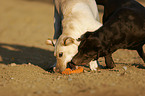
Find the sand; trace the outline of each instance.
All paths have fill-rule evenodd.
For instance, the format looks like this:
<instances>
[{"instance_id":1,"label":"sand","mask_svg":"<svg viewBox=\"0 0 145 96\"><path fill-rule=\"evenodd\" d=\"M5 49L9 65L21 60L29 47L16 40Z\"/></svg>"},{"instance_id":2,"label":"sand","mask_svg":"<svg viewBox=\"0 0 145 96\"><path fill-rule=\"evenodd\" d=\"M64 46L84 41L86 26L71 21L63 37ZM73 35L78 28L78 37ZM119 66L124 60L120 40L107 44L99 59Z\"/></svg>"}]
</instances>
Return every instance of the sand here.
<instances>
[{"instance_id":1,"label":"sand","mask_svg":"<svg viewBox=\"0 0 145 96\"><path fill-rule=\"evenodd\" d=\"M116 65L115 69L100 69L96 72L85 71L84 73L68 75L63 75L59 73L52 73L48 72L49 67L55 63L55 58L53 55L53 47L49 46L44 43L47 38L53 38L54 31L53 26L53 4L52 0L1 0L0 3L0 64L0 96L145 96L145 64L139 56L136 51L122 50L117 51L113 54L113 58ZM105 66L104 58L100 58L99 61L101 65ZM102 17L103 8L99 5L99 11L101 12L100 17ZM138 1L145 6L145 0L136 0Z\"/></svg>"}]
</instances>

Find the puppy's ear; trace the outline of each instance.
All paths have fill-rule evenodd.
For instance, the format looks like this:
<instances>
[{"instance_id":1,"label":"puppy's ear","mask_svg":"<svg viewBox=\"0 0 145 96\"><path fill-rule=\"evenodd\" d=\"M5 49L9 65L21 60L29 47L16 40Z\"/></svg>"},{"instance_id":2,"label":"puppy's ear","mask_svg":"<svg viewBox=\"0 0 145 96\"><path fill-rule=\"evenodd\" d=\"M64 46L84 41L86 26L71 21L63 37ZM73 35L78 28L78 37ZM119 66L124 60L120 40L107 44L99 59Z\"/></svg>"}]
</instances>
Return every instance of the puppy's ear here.
<instances>
[{"instance_id":1,"label":"puppy's ear","mask_svg":"<svg viewBox=\"0 0 145 96\"><path fill-rule=\"evenodd\" d=\"M81 35L81 37L76 40L78 41L82 41L83 39L87 39L89 36L93 34L93 32L86 32L85 34Z\"/></svg>"},{"instance_id":2,"label":"puppy's ear","mask_svg":"<svg viewBox=\"0 0 145 96\"><path fill-rule=\"evenodd\" d=\"M74 43L75 39L74 39L71 37L65 37L63 40L64 47L65 46L67 46Z\"/></svg>"},{"instance_id":3,"label":"puppy's ear","mask_svg":"<svg viewBox=\"0 0 145 96\"><path fill-rule=\"evenodd\" d=\"M52 41L52 39L48 39L48 41L47 39L45 43L48 45L50 45L55 46L57 39L53 39Z\"/></svg>"},{"instance_id":4,"label":"puppy's ear","mask_svg":"<svg viewBox=\"0 0 145 96\"><path fill-rule=\"evenodd\" d=\"M83 38L87 38L94 33L92 32L86 32L83 37Z\"/></svg>"}]
</instances>

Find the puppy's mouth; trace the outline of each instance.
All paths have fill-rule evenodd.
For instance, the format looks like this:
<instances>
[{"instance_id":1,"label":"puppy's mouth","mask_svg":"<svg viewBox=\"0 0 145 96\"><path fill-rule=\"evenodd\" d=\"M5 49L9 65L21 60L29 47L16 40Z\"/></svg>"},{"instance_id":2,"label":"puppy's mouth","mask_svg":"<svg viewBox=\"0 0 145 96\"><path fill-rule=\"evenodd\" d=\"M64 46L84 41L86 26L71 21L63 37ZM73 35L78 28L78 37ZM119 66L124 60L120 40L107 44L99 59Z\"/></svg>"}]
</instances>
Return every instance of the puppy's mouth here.
<instances>
[{"instance_id":1,"label":"puppy's mouth","mask_svg":"<svg viewBox=\"0 0 145 96\"><path fill-rule=\"evenodd\" d=\"M76 64L75 64L71 61L67 63L67 67L72 69L73 70L77 69L76 68Z\"/></svg>"},{"instance_id":2,"label":"puppy's mouth","mask_svg":"<svg viewBox=\"0 0 145 96\"><path fill-rule=\"evenodd\" d=\"M71 61L67 63L67 68L71 68L69 69L74 70L78 68L78 65L77 65ZM81 66L86 66L88 64L86 63L81 63Z\"/></svg>"}]
</instances>

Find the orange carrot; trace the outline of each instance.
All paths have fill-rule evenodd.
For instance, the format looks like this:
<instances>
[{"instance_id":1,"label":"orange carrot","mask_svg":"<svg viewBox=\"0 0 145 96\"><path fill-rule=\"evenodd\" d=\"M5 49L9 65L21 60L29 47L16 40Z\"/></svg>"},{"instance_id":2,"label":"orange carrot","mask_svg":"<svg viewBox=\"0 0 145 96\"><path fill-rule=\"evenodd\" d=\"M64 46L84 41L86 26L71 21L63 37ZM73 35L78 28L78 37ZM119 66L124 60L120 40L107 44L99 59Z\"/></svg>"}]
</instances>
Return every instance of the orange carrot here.
<instances>
[{"instance_id":1,"label":"orange carrot","mask_svg":"<svg viewBox=\"0 0 145 96\"><path fill-rule=\"evenodd\" d=\"M78 69L72 70L70 68L66 68L62 73L63 74L67 74L67 75L75 73L79 73L83 72L83 68L82 67L78 67Z\"/></svg>"}]
</instances>

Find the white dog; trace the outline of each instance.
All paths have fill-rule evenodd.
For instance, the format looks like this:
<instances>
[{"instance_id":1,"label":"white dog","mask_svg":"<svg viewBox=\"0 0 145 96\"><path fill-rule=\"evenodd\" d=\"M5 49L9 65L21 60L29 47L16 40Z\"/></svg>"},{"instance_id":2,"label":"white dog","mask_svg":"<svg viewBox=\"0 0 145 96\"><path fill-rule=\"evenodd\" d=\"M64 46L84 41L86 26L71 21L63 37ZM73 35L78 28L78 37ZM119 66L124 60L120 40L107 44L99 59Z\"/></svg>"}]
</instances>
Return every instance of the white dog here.
<instances>
[{"instance_id":1,"label":"white dog","mask_svg":"<svg viewBox=\"0 0 145 96\"><path fill-rule=\"evenodd\" d=\"M78 46L80 42L79 42L76 40L82 36L80 35L82 35L88 31L92 32L96 30L102 26L102 25L99 21L99 16L97 6L95 0L55 0L55 13L54 15L55 19L54 26L55 29L54 40L52 40L48 39L46 43L50 45L51 45L55 46L54 55L55 56L56 56L57 61L56 68L61 72L65 70L67 66L68 62L70 62L72 58L78 51ZM95 71L98 66L96 61L92 61L91 63L90 61L90 69Z\"/></svg>"}]
</instances>

